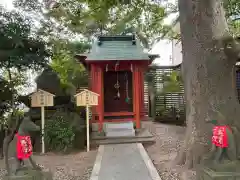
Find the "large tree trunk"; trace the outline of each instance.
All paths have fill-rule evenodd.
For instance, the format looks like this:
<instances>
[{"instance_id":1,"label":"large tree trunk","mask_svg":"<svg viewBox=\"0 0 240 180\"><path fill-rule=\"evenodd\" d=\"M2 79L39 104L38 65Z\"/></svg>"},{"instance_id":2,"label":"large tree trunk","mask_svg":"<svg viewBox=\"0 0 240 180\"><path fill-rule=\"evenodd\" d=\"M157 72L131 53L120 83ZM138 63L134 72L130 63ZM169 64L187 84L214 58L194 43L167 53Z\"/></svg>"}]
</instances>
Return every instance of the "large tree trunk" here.
<instances>
[{"instance_id":1,"label":"large tree trunk","mask_svg":"<svg viewBox=\"0 0 240 180\"><path fill-rule=\"evenodd\" d=\"M225 120L227 125L231 125L235 124L239 128L239 123L236 123L240 116L238 102L235 89L233 85L235 78L233 75L236 59L228 57L225 46L226 42L222 39L227 39L229 34L222 3L220 0L179 0L180 20L181 33L183 52L183 65L182 63L186 103L186 108L187 128L185 141L178 154L176 161L179 164L184 164L189 168L190 168L199 163L200 159L208 150L210 144L211 134L211 125L205 122L214 119L218 119L217 114L213 107L217 107L226 118Z\"/></svg>"}]
</instances>

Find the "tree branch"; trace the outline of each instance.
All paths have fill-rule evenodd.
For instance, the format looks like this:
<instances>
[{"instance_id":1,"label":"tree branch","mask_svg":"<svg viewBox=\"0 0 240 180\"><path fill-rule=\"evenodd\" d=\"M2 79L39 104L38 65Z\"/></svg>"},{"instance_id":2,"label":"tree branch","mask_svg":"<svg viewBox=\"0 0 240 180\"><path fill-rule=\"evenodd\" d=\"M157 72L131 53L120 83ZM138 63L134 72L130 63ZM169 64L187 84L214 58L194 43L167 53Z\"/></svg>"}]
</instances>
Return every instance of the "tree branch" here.
<instances>
[{"instance_id":1,"label":"tree branch","mask_svg":"<svg viewBox=\"0 0 240 180\"><path fill-rule=\"evenodd\" d=\"M149 43L147 37L144 36L142 32L136 30L135 32L136 34L139 38L145 48L149 49L150 48Z\"/></svg>"}]
</instances>

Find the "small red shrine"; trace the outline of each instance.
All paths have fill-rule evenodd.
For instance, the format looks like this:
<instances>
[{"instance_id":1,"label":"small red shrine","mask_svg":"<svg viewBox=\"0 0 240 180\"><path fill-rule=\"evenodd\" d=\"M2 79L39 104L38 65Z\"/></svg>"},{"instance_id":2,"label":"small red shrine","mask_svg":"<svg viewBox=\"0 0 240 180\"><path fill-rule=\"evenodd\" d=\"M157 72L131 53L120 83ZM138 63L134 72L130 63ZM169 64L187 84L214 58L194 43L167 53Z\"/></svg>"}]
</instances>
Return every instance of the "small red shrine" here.
<instances>
[{"instance_id":1,"label":"small red shrine","mask_svg":"<svg viewBox=\"0 0 240 180\"><path fill-rule=\"evenodd\" d=\"M120 35L118 36L100 36L93 42L91 50L88 54L84 54L76 55L76 58L86 67L89 72L90 78L89 77L90 83L90 90L99 94L99 102L98 106L92 108L92 123L99 123L98 130L102 131L104 121L105 122L122 122L131 121L136 123L136 128L140 128L142 119L145 111L144 106L144 72L147 70L148 66L156 56L154 55L149 55L143 52L143 48L135 35Z\"/></svg>"}]
</instances>

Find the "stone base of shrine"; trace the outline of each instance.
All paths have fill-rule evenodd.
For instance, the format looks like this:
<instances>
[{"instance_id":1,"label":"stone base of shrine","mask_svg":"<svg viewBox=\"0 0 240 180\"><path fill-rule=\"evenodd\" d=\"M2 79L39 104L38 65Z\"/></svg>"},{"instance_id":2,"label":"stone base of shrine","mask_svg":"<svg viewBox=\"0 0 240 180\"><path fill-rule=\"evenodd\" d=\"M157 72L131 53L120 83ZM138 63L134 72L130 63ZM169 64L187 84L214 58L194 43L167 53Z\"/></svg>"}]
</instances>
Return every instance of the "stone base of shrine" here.
<instances>
[{"instance_id":1,"label":"stone base of shrine","mask_svg":"<svg viewBox=\"0 0 240 180\"><path fill-rule=\"evenodd\" d=\"M206 167L201 167L203 168L199 168L197 172L197 180L240 180L240 172L218 172Z\"/></svg>"},{"instance_id":2,"label":"stone base of shrine","mask_svg":"<svg viewBox=\"0 0 240 180\"><path fill-rule=\"evenodd\" d=\"M105 129L106 125L106 124L113 123L121 125L122 123L131 122L134 124L134 129L135 127L135 122L133 121L124 121L122 122L116 121L116 123L113 119L111 122L105 121L103 123L103 130ZM95 122L91 123L91 129L94 133L95 132L99 131L99 124L98 122ZM141 118L141 123L143 122L152 120L150 117L146 116Z\"/></svg>"},{"instance_id":3,"label":"stone base of shrine","mask_svg":"<svg viewBox=\"0 0 240 180\"><path fill-rule=\"evenodd\" d=\"M132 143L136 143L151 144L155 143L155 137L147 130L149 129L141 128L143 129L136 130L134 136L130 135L131 136L117 136L107 137L105 133L92 132L91 137L91 141L92 145L96 145L113 144L117 144Z\"/></svg>"},{"instance_id":4,"label":"stone base of shrine","mask_svg":"<svg viewBox=\"0 0 240 180\"><path fill-rule=\"evenodd\" d=\"M107 137L124 137L128 136L130 137L134 137L135 135L134 123L132 122L126 122L122 123L105 123L104 130L106 138Z\"/></svg>"}]
</instances>

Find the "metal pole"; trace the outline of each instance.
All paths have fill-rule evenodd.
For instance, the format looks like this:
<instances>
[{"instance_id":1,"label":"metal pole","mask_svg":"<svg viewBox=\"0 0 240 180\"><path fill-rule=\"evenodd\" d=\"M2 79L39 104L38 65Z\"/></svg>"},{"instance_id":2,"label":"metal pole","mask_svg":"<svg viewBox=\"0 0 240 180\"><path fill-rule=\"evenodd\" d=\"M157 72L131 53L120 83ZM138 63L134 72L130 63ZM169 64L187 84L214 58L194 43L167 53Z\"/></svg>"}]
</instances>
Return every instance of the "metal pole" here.
<instances>
[{"instance_id":1,"label":"metal pole","mask_svg":"<svg viewBox=\"0 0 240 180\"><path fill-rule=\"evenodd\" d=\"M41 124L42 128L41 126L42 132L42 139L41 137L42 141L42 152L44 155L45 151L45 144L44 135L45 121L45 117L44 106L41 106Z\"/></svg>"}]
</instances>

